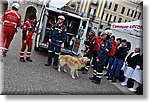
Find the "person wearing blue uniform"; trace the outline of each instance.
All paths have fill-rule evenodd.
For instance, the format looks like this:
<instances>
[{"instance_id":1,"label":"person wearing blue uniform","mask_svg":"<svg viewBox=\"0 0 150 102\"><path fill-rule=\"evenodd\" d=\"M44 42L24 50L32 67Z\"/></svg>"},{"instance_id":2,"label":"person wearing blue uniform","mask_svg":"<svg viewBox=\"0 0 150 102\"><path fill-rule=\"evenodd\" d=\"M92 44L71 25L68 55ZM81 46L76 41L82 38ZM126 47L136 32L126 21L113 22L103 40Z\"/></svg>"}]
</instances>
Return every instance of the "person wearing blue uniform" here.
<instances>
[{"instance_id":1,"label":"person wearing blue uniform","mask_svg":"<svg viewBox=\"0 0 150 102\"><path fill-rule=\"evenodd\" d=\"M58 22L55 24L54 24L49 33L49 42L48 53L48 57L47 64L44 65L47 66L51 66L53 54L53 52L55 53L54 57L53 68L57 69L58 61L61 50L61 48L64 48L64 44L66 40L67 34L67 32L66 27L63 23L65 19L65 17L61 15L59 16L58 17Z\"/></svg>"},{"instance_id":2,"label":"person wearing blue uniform","mask_svg":"<svg viewBox=\"0 0 150 102\"><path fill-rule=\"evenodd\" d=\"M111 42L110 38L111 32L110 34L108 30L106 30L103 36L103 42L100 48L100 49L97 54L98 54L96 60L95 64L94 69L93 77L90 77L91 81L96 84L100 84L103 73L103 68L105 64L108 54L109 50L110 51L112 43Z\"/></svg>"}]
</instances>

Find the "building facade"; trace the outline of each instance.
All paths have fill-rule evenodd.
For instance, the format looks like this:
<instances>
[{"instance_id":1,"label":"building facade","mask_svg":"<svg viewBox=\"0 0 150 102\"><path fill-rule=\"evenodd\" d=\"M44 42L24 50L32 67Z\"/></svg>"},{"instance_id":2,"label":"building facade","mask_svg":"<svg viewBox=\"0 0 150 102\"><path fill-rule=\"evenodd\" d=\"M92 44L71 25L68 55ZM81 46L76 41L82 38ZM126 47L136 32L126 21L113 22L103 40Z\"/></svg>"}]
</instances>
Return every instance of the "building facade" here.
<instances>
[{"instance_id":1,"label":"building facade","mask_svg":"<svg viewBox=\"0 0 150 102\"><path fill-rule=\"evenodd\" d=\"M127 22L134 21L139 19L143 19L143 11L141 2L143 2L140 0L72 0L74 1L70 1L70 3L67 3L70 5L75 2L79 5L74 6L78 9L76 9L76 13L81 15L85 17L89 17L93 25L93 28L97 29L97 33L100 34L102 33L104 29L109 28L110 28L111 23L116 22L116 23L121 22ZM79 7L76 7L77 6Z\"/></svg>"},{"instance_id":2,"label":"building facade","mask_svg":"<svg viewBox=\"0 0 150 102\"><path fill-rule=\"evenodd\" d=\"M101 34L106 28L110 28L111 23L116 22L116 23L121 22L125 22L134 21L139 19L143 19L143 11L141 3L143 1L139 0L70 0L70 2L65 5L67 6L64 6L63 10L66 10L70 12L75 13L82 16L90 18L91 25L90 26L96 29L97 29L97 34ZM37 16L37 19L39 19L42 9L42 5L46 2L50 2L52 0L1 0L4 1L8 1L8 8L10 8L12 3L15 2L19 2L21 5L21 7L19 11L22 15L22 18L25 19L29 12L35 12ZM40 5L41 7L39 7Z\"/></svg>"}]
</instances>

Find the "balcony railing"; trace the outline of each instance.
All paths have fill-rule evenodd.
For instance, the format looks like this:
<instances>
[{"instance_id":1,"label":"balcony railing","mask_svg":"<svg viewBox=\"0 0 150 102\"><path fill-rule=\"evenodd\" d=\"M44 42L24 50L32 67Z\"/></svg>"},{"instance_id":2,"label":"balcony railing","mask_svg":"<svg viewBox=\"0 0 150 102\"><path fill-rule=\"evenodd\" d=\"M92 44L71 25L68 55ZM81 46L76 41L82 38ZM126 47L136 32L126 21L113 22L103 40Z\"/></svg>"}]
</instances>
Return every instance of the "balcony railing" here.
<instances>
[{"instance_id":1,"label":"balcony railing","mask_svg":"<svg viewBox=\"0 0 150 102\"><path fill-rule=\"evenodd\" d=\"M87 17L90 18L91 21L94 21L96 16L94 15L88 14Z\"/></svg>"}]
</instances>

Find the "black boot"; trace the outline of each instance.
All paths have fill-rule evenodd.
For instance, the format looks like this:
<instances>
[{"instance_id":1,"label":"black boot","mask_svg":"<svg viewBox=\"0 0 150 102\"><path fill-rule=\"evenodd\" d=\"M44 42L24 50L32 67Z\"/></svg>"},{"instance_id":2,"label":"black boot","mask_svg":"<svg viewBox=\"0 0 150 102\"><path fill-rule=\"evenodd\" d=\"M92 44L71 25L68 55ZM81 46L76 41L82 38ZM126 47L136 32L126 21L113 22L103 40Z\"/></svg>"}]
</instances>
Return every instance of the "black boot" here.
<instances>
[{"instance_id":1,"label":"black boot","mask_svg":"<svg viewBox=\"0 0 150 102\"><path fill-rule=\"evenodd\" d=\"M58 67L54 65L53 64L53 68L56 70L58 70Z\"/></svg>"},{"instance_id":2,"label":"black boot","mask_svg":"<svg viewBox=\"0 0 150 102\"><path fill-rule=\"evenodd\" d=\"M80 68L82 69L78 69L78 71L84 71L85 69L85 67Z\"/></svg>"},{"instance_id":3,"label":"black boot","mask_svg":"<svg viewBox=\"0 0 150 102\"><path fill-rule=\"evenodd\" d=\"M2 54L3 54L3 57L6 57L7 56L6 52L7 53L5 50Z\"/></svg>"},{"instance_id":4,"label":"black boot","mask_svg":"<svg viewBox=\"0 0 150 102\"><path fill-rule=\"evenodd\" d=\"M93 77L89 77L90 80L95 80L96 78L96 76L94 74Z\"/></svg>"},{"instance_id":5,"label":"black boot","mask_svg":"<svg viewBox=\"0 0 150 102\"><path fill-rule=\"evenodd\" d=\"M45 66L51 66L51 63L46 63Z\"/></svg>"},{"instance_id":6,"label":"black boot","mask_svg":"<svg viewBox=\"0 0 150 102\"><path fill-rule=\"evenodd\" d=\"M27 56L26 61L33 62L33 61L29 56L28 58Z\"/></svg>"},{"instance_id":7,"label":"black boot","mask_svg":"<svg viewBox=\"0 0 150 102\"><path fill-rule=\"evenodd\" d=\"M86 69L85 68L82 72L82 74L87 74L88 70Z\"/></svg>"},{"instance_id":8,"label":"black boot","mask_svg":"<svg viewBox=\"0 0 150 102\"><path fill-rule=\"evenodd\" d=\"M113 76L111 75L109 75L107 79L108 80L113 80Z\"/></svg>"},{"instance_id":9,"label":"black boot","mask_svg":"<svg viewBox=\"0 0 150 102\"><path fill-rule=\"evenodd\" d=\"M94 80L91 81L96 84L100 84L101 80L101 78L97 78Z\"/></svg>"},{"instance_id":10,"label":"black boot","mask_svg":"<svg viewBox=\"0 0 150 102\"><path fill-rule=\"evenodd\" d=\"M117 78L116 77L115 75L112 80L113 83L115 83Z\"/></svg>"},{"instance_id":11,"label":"black boot","mask_svg":"<svg viewBox=\"0 0 150 102\"><path fill-rule=\"evenodd\" d=\"M22 62L27 62L23 59L25 58L20 58L21 63Z\"/></svg>"}]
</instances>

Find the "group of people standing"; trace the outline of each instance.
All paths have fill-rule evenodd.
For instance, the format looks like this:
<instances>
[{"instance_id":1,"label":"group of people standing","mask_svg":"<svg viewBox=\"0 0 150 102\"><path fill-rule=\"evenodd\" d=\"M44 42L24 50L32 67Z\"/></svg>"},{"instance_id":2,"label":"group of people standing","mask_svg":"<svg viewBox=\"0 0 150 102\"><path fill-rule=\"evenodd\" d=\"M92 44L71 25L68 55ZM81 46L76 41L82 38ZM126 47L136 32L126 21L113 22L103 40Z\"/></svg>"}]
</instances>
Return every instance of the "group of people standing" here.
<instances>
[{"instance_id":1,"label":"group of people standing","mask_svg":"<svg viewBox=\"0 0 150 102\"><path fill-rule=\"evenodd\" d=\"M142 83L143 57L140 53L140 49L139 47L135 48L135 51L133 52L127 57L129 51L131 47L131 43L129 42L125 39L117 38L115 41L115 36L113 35L111 30L105 30L105 32L100 36L96 36L96 30L92 29L88 32L87 40L86 38L85 45L84 56L89 57L87 58L91 59L91 64L90 62L86 64L86 67L82 69L83 74L87 74L88 71L91 66L93 69L93 76L91 77L90 78L92 82L96 84L100 84L102 79L104 66L108 63L107 72L104 76L108 76L107 80L112 80L112 82L116 82L116 79L120 77L120 72L122 67L124 63L126 63L126 67L124 71L125 80L124 81L124 82L120 84L124 86L127 85L128 78L132 78L135 80L133 88L130 89L130 91L136 91L136 88ZM50 21L50 27L48 30L46 40L48 36L48 44L49 42L48 51L48 58L47 62L44 66L52 66L52 62L53 52L54 54L53 68L57 69L57 66L59 61L59 57L61 50L61 48L64 48L64 44L67 37L67 30L65 25L64 24L65 17L61 15L59 16L58 17L58 21L54 24L53 25ZM18 27L20 26L21 20L21 16L18 12L20 6L17 2L12 5L12 10L6 10L2 17L3 24L2 25L2 33L0 51L2 51L3 56L6 56L10 44ZM35 15L30 15L26 21L25 22L22 28L22 46L20 52L20 60L21 62L25 62L27 61L32 62L31 55L32 42L32 38L34 31L34 23ZM26 48L27 44L28 46L26 57L26 61L24 57L24 52Z\"/></svg>"},{"instance_id":2,"label":"group of people standing","mask_svg":"<svg viewBox=\"0 0 150 102\"><path fill-rule=\"evenodd\" d=\"M2 16L2 26L0 44L0 51L1 55L5 57L6 56L9 49L10 44L13 39L14 36L17 31L17 27L20 27L21 23L21 14L18 13L18 11L20 7L19 3L16 2L12 4L12 9L10 10L6 10ZM46 33L47 37L46 36L45 41L48 37L49 48L48 46L48 58L46 66L50 66L52 62L52 59L53 51L55 52L55 56L53 66L55 68L57 68L59 55L61 50L64 46L64 43L67 37L67 31L65 26L63 23L65 19L65 17L61 15L59 17L58 15L58 20L54 25L53 23L49 24L49 27L47 35ZM34 33L35 27L36 26L34 22L36 18L36 16L33 12L33 14L30 14L27 19L24 23L22 27L22 45L20 51L20 60L21 62L25 62L27 61L32 62L33 60L31 59L32 41L33 37L32 39ZM27 46L26 60L25 58L25 54L25 52Z\"/></svg>"},{"instance_id":3,"label":"group of people standing","mask_svg":"<svg viewBox=\"0 0 150 102\"><path fill-rule=\"evenodd\" d=\"M21 23L21 14L18 13L18 11L20 7L19 3L16 2L12 4L12 8L10 11L9 9L5 11L3 15L2 16L2 27L0 43L0 52L4 57L6 56L8 51L9 51L9 47L12 40L13 40L14 36L17 31L17 27L20 27ZM22 46L20 50L20 60L21 62L25 62L27 61L32 62L32 60L30 56L31 54L32 42L32 38L34 31L34 21L36 17L35 18L35 14L31 14L25 22L22 28ZM26 60L24 59L25 55L24 57L24 52L26 48L27 45L28 47L26 56Z\"/></svg>"},{"instance_id":4,"label":"group of people standing","mask_svg":"<svg viewBox=\"0 0 150 102\"><path fill-rule=\"evenodd\" d=\"M91 59L92 63L87 63L87 66L81 70L84 73L82 74L86 74L91 65L94 71L93 73L93 77L90 77L90 78L93 83L100 84L103 74L103 72L104 66L108 66L106 68L107 70L105 75L103 76L106 76L108 80L112 80L113 83L115 83L118 78L120 81L121 75L121 71L124 64L125 64L124 73L124 77L123 81L125 81L121 83L121 85L126 86L129 78L131 78L135 81L134 82L133 88L129 88L129 90L135 92L137 88L141 85L142 85L142 81L143 59L143 55L140 54L141 52L140 46L136 46L135 49L135 51L130 53L129 52L131 48L131 43L125 39L119 38L115 39L115 36L113 35L111 30L105 30L105 31L100 37L95 35L96 33L97 32L93 29L91 29L85 42L85 47L84 56L86 56Z\"/></svg>"},{"instance_id":5,"label":"group of people standing","mask_svg":"<svg viewBox=\"0 0 150 102\"><path fill-rule=\"evenodd\" d=\"M87 58L91 59L93 69L94 69L93 73L93 77L90 77L90 78L93 83L100 84L103 73L103 67L106 61L109 50L110 52L111 46L112 44L110 40L111 32L107 30L108 31L105 31L101 37L97 36L96 35L96 30L92 29L91 29L88 34L87 40L85 42L85 47L84 56L89 57ZM90 67L90 62L86 64L85 70L83 67L83 74L86 74L88 71Z\"/></svg>"}]
</instances>

